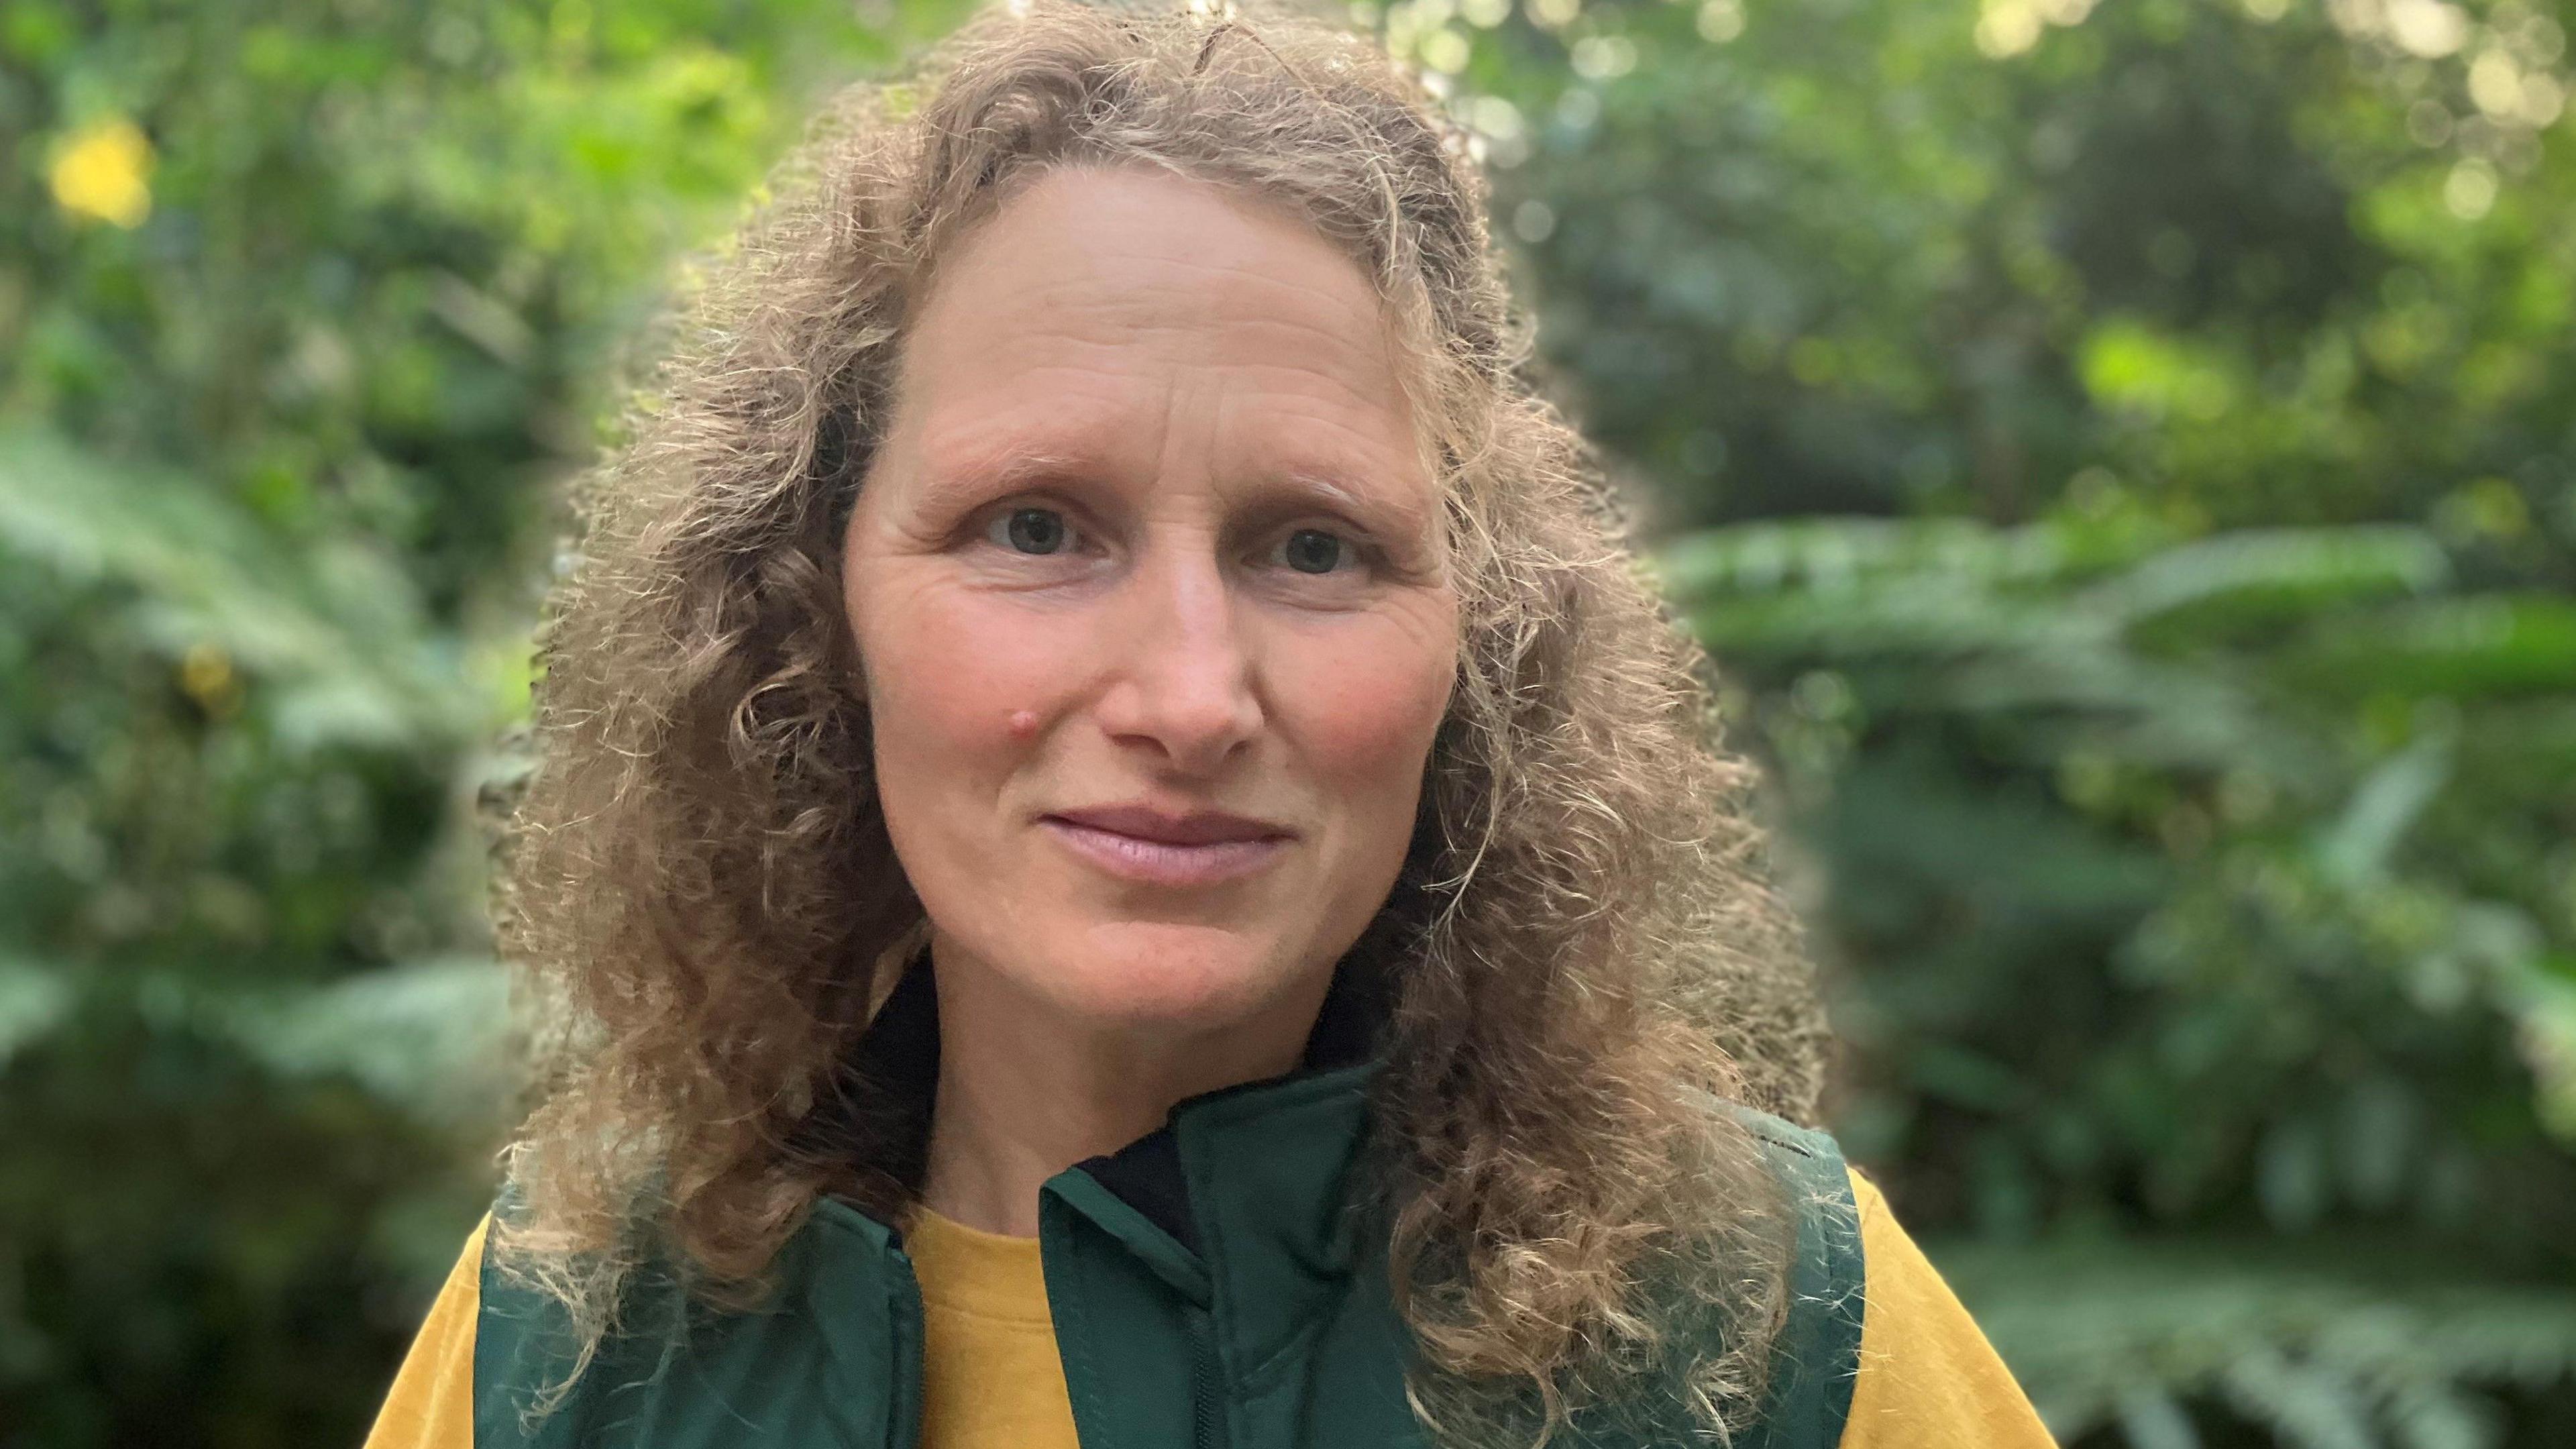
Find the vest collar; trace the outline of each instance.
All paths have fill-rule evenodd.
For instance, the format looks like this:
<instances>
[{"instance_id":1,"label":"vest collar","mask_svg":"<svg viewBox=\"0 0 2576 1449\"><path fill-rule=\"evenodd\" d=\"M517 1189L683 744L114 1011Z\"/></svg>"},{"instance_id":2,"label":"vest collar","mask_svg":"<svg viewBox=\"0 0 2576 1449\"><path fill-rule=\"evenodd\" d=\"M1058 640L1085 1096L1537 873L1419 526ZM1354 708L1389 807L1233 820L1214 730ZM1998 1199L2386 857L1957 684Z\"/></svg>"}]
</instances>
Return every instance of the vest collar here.
<instances>
[{"instance_id":1,"label":"vest collar","mask_svg":"<svg viewBox=\"0 0 2576 1449\"><path fill-rule=\"evenodd\" d=\"M1201 1093L1173 1106L1164 1126L1119 1150L1081 1161L1049 1181L1048 1190L1104 1210L1085 1216L1126 1219L1112 1232L1143 1253L1138 1228L1150 1227L1187 1255L1274 1254L1309 1271L1340 1274L1350 1267L1354 1237L1347 1209L1351 1169L1369 1134L1369 1087L1385 1063L1381 1038L1389 1009L1384 975L1355 957L1338 967L1297 1069L1285 1075ZM919 1082L935 1081L938 1061L936 992L926 946L882 1005L859 1047L859 1057ZM826 1198L827 1204L873 1223L888 1246L899 1246L899 1231L850 1202ZM1127 1211L1101 1203L1095 1189ZM1079 1173L1089 1186L1067 1180Z\"/></svg>"},{"instance_id":2,"label":"vest collar","mask_svg":"<svg viewBox=\"0 0 2576 1449\"><path fill-rule=\"evenodd\" d=\"M1104 1236L1179 1298L1206 1312L1234 1363L1265 1363L1334 1309L1365 1266L1377 1219L1358 1192L1356 1167L1371 1135L1370 1085L1386 1062L1375 1046L1370 993L1338 977L1299 1068L1283 1076L1202 1093L1174 1105L1163 1127L1114 1153L1085 1160L1056 1174L1041 1187L1041 1233L1052 1255ZM825 1197L804 1235L827 1276L873 1284L862 1297L908 1282L898 1225L872 1215L847 1198ZM927 970L915 970L897 990L920 993L902 1009L930 1016ZM827 1323L842 1321L857 1302L815 1303ZM1066 1216L1080 1218L1090 1231L1068 1236Z\"/></svg>"}]
</instances>

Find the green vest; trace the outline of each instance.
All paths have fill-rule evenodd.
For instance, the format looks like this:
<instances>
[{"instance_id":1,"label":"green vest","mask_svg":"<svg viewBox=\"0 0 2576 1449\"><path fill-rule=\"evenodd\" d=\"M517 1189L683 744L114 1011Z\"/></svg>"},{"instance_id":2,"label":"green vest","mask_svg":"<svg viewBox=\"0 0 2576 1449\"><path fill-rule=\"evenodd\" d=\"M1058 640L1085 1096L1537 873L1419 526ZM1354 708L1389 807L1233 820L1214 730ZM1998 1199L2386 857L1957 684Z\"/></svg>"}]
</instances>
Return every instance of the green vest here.
<instances>
[{"instance_id":1,"label":"green vest","mask_svg":"<svg viewBox=\"0 0 2576 1449\"><path fill-rule=\"evenodd\" d=\"M1366 1087L1374 1061L1213 1092L1180 1104L1167 1127L1120 1153L1067 1168L1042 1187L1041 1257L1076 1428L1085 1449L1416 1449L1429 1443L1406 1404L1403 1375L1412 1349L1387 1288L1384 1247L1343 1211L1345 1179L1368 1129ZM473 1372L477 1447L915 1449L921 1400L922 1303L899 1232L839 1198L825 1197L781 1252L762 1307L727 1312L696 1303L661 1276L638 1278L624 1321L555 1412L530 1424L522 1414L539 1390L563 1377L569 1340L560 1308L485 1266ZM1737 1107L1801 1212L1790 1312L1778 1341L1763 1422L1742 1449L1831 1449L1839 1442L1856 1372L1862 1320L1863 1261L1849 1182L1831 1137ZM1682 1445L1686 1429L1599 1431L1578 1417L1566 1442L1606 1449Z\"/></svg>"}]
</instances>

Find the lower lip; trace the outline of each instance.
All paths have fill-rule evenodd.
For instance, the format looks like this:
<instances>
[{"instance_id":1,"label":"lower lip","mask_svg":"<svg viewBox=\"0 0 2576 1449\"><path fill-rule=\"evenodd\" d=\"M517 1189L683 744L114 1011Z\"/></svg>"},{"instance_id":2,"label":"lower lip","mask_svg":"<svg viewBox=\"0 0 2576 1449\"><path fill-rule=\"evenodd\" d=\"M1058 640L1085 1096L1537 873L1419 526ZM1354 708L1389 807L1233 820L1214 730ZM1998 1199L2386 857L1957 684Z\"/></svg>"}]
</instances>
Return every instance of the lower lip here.
<instances>
[{"instance_id":1,"label":"lower lip","mask_svg":"<svg viewBox=\"0 0 2576 1449\"><path fill-rule=\"evenodd\" d=\"M1140 884L1169 887L1204 886L1244 877L1268 865L1288 841L1284 837L1192 844L1177 844L1146 839L1049 816L1039 822L1076 854L1111 875Z\"/></svg>"}]
</instances>

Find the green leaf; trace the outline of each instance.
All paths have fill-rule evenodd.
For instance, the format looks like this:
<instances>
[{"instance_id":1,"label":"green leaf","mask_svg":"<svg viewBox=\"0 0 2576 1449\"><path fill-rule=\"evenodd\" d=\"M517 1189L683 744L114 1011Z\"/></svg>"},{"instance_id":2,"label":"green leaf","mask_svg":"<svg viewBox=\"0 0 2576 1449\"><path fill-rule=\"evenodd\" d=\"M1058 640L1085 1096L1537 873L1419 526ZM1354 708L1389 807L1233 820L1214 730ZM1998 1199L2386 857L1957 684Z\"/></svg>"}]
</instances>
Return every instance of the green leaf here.
<instances>
[{"instance_id":1,"label":"green leaf","mask_svg":"<svg viewBox=\"0 0 2576 1449\"><path fill-rule=\"evenodd\" d=\"M0 1066L5 1066L15 1054L43 1040L67 1016L74 994L61 971L31 961L0 958Z\"/></svg>"},{"instance_id":2,"label":"green leaf","mask_svg":"<svg viewBox=\"0 0 2576 1449\"><path fill-rule=\"evenodd\" d=\"M0 545L76 576L113 578L139 591L135 617L145 635L174 657L211 646L234 668L276 688L275 724L290 747L313 748L335 743L383 746L447 745L481 724L474 694L457 680L454 653L429 626L408 581L393 560L355 537L336 536L294 551L272 536L244 509L219 498L198 481L160 469L110 463L42 433L0 432Z\"/></svg>"},{"instance_id":3,"label":"green leaf","mask_svg":"<svg viewBox=\"0 0 2576 1449\"><path fill-rule=\"evenodd\" d=\"M285 1077L340 1075L355 1079L384 1101L427 1118L452 1125L488 1119L502 1100L509 1018L507 977L499 962L455 956L379 968L321 987L287 995L230 1000L219 1009L219 1018L252 1056Z\"/></svg>"},{"instance_id":4,"label":"green leaf","mask_svg":"<svg viewBox=\"0 0 2576 1449\"><path fill-rule=\"evenodd\" d=\"M2451 775L2457 731L2437 728L2380 763L2362 779L2339 818L2332 823L2318 843L2320 863L2334 878L2351 884L2384 873L2390 856Z\"/></svg>"},{"instance_id":5,"label":"green leaf","mask_svg":"<svg viewBox=\"0 0 2576 1449\"><path fill-rule=\"evenodd\" d=\"M2067 1237L2013 1248L1928 1241L1925 1246L2064 1443L2116 1423L2134 1443L2171 1442L2174 1425L2157 1404L2220 1396L2292 1445L2347 1446L2395 1442L2493 1445L2479 1406L2507 1387L2562 1382L2576 1374L2576 1288L2499 1280L2474 1246L2448 1250L2423 1241L2317 1236L2304 1241L2157 1241Z\"/></svg>"},{"instance_id":6,"label":"green leaf","mask_svg":"<svg viewBox=\"0 0 2576 1449\"><path fill-rule=\"evenodd\" d=\"M2421 529L2392 525L2313 529L2243 529L2168 549L2078 596L2077 607L2100 613L2120 628L2135 628L2187 610L2203 626L2312 615L2326 607L2394 592L2422 592L2448 580L2450 563L2439 545Z\"/></svg>"}]
</instances>

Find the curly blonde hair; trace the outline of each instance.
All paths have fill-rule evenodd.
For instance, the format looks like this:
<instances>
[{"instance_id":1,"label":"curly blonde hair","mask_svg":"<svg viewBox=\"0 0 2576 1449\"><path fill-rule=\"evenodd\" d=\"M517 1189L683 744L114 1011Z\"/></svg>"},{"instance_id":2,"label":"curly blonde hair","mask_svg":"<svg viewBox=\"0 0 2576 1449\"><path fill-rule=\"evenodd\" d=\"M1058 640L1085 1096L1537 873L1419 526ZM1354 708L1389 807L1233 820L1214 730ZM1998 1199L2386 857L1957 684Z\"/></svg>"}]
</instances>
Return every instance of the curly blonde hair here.
<instances>
[{"instance_id":1,"label":"curly blonde hair","mask_svg":"<svg viewBox=\"0 0 2576 1449\"><path fill-rule=\"evenodd\" d=\"M903 82L856 86L830 108L688 311L682 337L622 451L575 492L584 543L548 609L534 731L538 761L510 820L497 903L503 942L543 1021L535 1104L507 1156L519 1210L495 1226L497 1261L556 1296L595 1346L642 1251L667 1253L711 1292L750 1291L822 1193L900 1218L916 1195L929 1082L881 1073L854 1090L847 1060L925 927L880 815L854 644L841 602L839 533L885 419L909 313L958 239L1034 176L1065 166L1149 166L1291 208L1374 279L1444 491L1464 628L1459 680L1429 760L1416 844L1380 917L1345 961L1388 983L1368 1182L1386 1217L1393 1293L1423 1351L1409 1390L1434 1432L1480 1442L1509 1417L1540 1437L1648 1369L1721 1435L1747 1421L1784 1306L1789 1217L1748 1134L1708 1093L1812 1121L1827 1039L1789 914L1764 882L1746 765L1715 748L1700 655L1671 623L1620 534L1597 466L1537 384L1528 333L1488 237L1483 182L1435 100L1363 36L1282 8L1144 14L1038 0L981 13ZM1673 1295L1722 1332L1673 1332Z\"/></svg>"}]
</instances>

